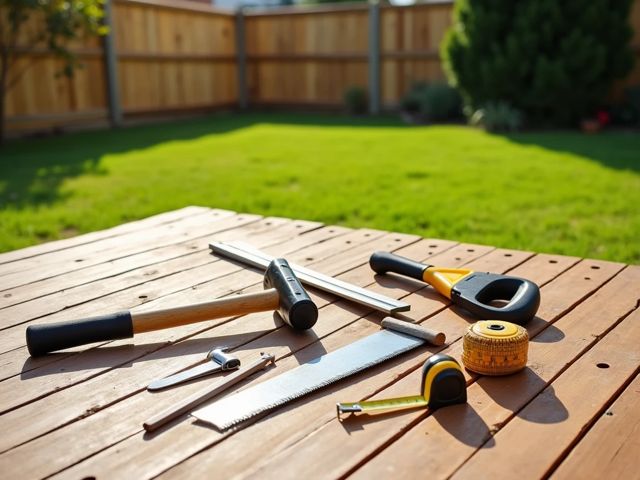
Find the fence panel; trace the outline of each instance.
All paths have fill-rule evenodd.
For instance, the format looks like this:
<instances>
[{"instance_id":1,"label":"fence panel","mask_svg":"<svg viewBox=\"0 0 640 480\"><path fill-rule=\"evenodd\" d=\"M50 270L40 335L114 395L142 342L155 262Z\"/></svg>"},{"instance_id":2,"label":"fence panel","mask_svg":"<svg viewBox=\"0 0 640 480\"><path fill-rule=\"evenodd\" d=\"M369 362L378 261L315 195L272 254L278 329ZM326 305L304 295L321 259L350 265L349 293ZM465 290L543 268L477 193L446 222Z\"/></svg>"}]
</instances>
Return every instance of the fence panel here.
<instances>
[{"instance_id":1,"label":"fence panel","mask_svg":"<svg viewBox=\"0 0 640 480\"><path fill-rule=\"evenodd\" d=\"M341 105L345 90L351 86L367 87L368 17L367 6L357 6L310 9L287 9L274 13L248 14L246 18L246 36L248 87L250 104L300 105L331 106Z\"/></svg>"},{"instance_id":2,"label":"fence panel","mask_svg":"<svg viewBox=\"0 0 640 480\"><path fill-rule=\"evenodd\" d=\"M117 0L114 5L114 22L115 40L118 62L118 74L122 109L125 115L162 112L187 109L206 109L235 104L237 100L236 60L234 29L236 23L232 14L214 11L208 7L200 8L196 5L187 7L175 1L173 6L155 1Z\"/></svg>"}]
</instances>

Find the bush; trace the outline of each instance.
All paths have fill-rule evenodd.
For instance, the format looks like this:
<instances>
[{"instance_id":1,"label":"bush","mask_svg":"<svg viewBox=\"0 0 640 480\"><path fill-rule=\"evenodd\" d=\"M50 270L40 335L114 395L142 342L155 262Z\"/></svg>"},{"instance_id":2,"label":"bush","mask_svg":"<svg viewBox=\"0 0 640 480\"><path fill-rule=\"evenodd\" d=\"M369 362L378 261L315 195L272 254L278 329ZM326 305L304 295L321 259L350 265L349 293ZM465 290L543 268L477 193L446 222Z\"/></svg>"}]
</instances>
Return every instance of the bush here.
<instances>
[{"instance_id":1,"label":"bush","mask_svg":"<svg viewBox=\"0 0 640 480\"><path fill-rule=\"evenodd\" d=\"M366 90L362 87L354 86L347 89L344 95L344 103L349 114L366 114L368 110L368 96Z\"/></svg>"},{"instance_id":2,"label":"bush","mask_svg":"<svg viewBox=\"0 0 640 480\"><path fill-rule=\"evenodd\" d=\"M440 121L451 120L462 117L462 106L461 97L455 89L444 83L436 83L426 87L421 97L420 112L427 121Z\"/></svg>"},{"instance_id":3,"label":"bush","mask_svg":"<svg viewBox=\"0 0 640 480\"><path fill-rule=\"evenodd\" d=\"M457 91L445 83L425 84L427 83L416 83L412 88L401 100L401 107L403 111L412 114L418 114L426 121L440 121L453 120L461 117L462 113L462 103L461 98Z\"/></svg>"},{"instance_id":4,"label":"bush","mask_svg":"<svg viewBox=\"0 0 640 480\"><path fill-rule=\"evenodd\" d=\"M511 132L519 130L522 127L523 119L521 112L511 106L507 103L502 101L496 102L488 102L486 105L474 112L470 119L470 124L482 127L491 132Z\"/></svg>"},{"instance_id":5,"label":"bush","mask_svg":"<svg viewBox=\"0 0 640 480\"><path fill-rule=\"evenodd\" d=\"M608 93L613 80L625 76L632 68L633 56L629 44L632 33L628 18L632 0L622 0L615 2L608 0L460 0L455 3L453 24L447 33L441 47L441 53L449 80L462 93L465 103L474 111L489 102L503 100L526 114L530 122L546 124L575 124L581 118L594 112Z\"/></svg>"}]
</instances>

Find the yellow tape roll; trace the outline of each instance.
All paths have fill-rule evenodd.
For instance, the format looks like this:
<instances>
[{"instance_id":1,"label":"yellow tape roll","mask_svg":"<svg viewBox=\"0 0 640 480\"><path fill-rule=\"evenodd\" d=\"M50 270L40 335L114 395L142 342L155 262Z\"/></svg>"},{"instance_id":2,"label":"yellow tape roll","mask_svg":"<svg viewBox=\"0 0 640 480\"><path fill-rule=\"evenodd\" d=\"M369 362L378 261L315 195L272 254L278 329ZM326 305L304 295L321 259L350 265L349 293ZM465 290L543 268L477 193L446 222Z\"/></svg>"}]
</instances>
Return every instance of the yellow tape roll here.
<instances>
[{"instance_id":1,"label":"yellow tape roll","mask_svg":"<svg viewBox=\"0 0 640 480\"><path fill-rule=\"evenodd\" d=\"M488 320L477 322L469 327L463 339L463 347L462 362L468 370L486 375L505 375L517 372L526 366L528 349L528 334L524 328L515 324L503 321Z\"/></svg>"}]
</instances>

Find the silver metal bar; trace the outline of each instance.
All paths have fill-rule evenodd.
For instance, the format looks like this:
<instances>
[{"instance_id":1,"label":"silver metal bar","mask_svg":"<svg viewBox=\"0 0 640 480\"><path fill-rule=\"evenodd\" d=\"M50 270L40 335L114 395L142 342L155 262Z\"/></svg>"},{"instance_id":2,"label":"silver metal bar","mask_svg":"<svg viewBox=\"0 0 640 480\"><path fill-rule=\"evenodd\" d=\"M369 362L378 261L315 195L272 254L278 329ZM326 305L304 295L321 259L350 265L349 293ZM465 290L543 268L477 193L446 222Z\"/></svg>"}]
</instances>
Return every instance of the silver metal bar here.
<instances>
[{"instance_id":1,"label":"silver metal bar","mask_svg":"<svg viewBox=\"0 0 640 480\"><path fill-rule=\"evenodd\" d=\"M222 348L217 348L208 352L207 356L208 362L167 377L153 381L148 385L147 390L151 391L155 391L206 376L218 372L236 369L240 367L240 361L237 357L225 353Z\"/></svg>"},{"instance_id":2,"label":"silver metal bar","mask_svg":"<svg viewBox=\"0 0 640 480\"><path fill-rule=\"evenodd\" d=\"M292 263L288 263L299 279L303 283L371 308L378 310L390 315L397 312L410 310L410 305L380 294L365 289ZM240 243L233 243L215 242L210 244L210 248L214 253L260 268L265 269L274 257L267 254L248 245Z\"/></svg>"}]
</instances>

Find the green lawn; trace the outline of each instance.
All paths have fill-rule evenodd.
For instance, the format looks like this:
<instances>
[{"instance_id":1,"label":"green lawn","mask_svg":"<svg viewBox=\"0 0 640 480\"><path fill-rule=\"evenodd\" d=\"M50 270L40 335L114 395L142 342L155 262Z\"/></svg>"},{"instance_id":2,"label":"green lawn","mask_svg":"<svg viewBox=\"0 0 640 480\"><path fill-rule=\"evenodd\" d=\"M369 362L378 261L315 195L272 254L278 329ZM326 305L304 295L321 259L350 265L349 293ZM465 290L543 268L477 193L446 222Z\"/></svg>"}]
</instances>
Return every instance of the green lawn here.
<instances>
[{"instance_id":1,"label":"green lawn","mask_svg":"<svg viewBox=\"0 0 640 480\"><path fill-rule=\"evenodd\" d=\"M462 126L407 127L394 118L353 119L339 116L276 114L229 114L188 121L12 142L0 154L0 250L5 251L44 241L98 229L188 205L201 205L254 213L307 219L358 227L369 227L506 247L640 263L640 135L620 132L588 136L575 132L531 133L501 136Z\"/></svg>"}]
</instances>

